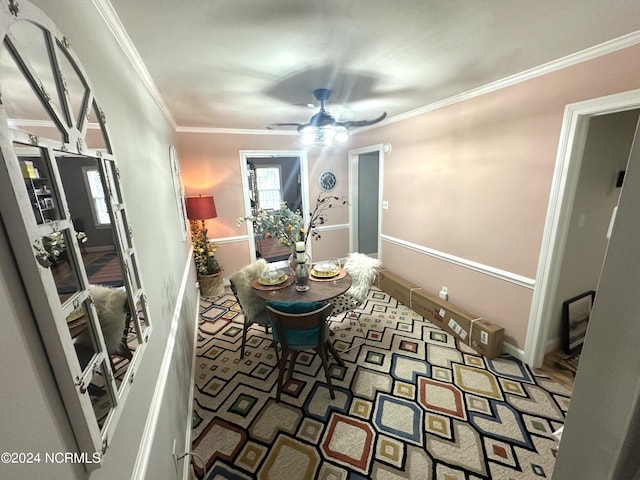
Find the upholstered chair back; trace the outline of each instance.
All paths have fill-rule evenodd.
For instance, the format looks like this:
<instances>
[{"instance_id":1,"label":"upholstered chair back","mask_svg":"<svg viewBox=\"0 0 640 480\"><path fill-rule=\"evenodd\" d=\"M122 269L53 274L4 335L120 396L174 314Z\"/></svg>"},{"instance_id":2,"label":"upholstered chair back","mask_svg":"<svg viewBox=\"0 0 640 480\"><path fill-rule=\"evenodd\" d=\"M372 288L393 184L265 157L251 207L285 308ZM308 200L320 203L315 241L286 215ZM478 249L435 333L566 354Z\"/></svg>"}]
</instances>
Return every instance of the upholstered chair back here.
<instances>
[{"instance_id":1,"label":"upholstered chair back","mask_svg":"<svg viewBox=\"0 0 640 480\"><path fill-rule=\"evenodd\" d=\"M267 263L264 259L260 259L244 267L230 276L230 280L232 287L245 316L246 320L253 321L265 308L265 301L256 295L253 290L251 283L261 275L267 268Z\"/></svg>"}]
</instances>

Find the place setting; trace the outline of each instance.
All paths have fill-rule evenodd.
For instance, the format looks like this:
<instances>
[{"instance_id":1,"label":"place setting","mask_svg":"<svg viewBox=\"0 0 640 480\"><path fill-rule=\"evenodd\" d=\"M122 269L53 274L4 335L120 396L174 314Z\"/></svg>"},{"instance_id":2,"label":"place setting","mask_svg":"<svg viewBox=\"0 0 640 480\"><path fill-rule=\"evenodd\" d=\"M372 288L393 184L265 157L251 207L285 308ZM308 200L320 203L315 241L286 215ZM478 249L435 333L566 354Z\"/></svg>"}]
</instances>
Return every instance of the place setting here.
<instances>
[{"instance_id":1,"label":"place setting","mask_svg":"<svg viewBox=\"0 0 640 480\"><path fill-rule=\"evenodd\" d=\"M340 262L336 257L326 262L321 262L314 265L311 269L309 275L310 280L317 281L336 281L346 276L346 271L341 266Z\"/></svg>"},{"instance_id":2,"label":"place setting","mask_svg":"<svg viewBox=\"0 0 640 480\"><path fill-rule=\"evenodd\" d=\"M252 287L257 290L268 291L273 291L285 288L289 286L293 283L294 279L293 275L287 273L281 270L275 269L269 269L264 272L256 279L252 283Z\"/></svg>"}]
</instances>

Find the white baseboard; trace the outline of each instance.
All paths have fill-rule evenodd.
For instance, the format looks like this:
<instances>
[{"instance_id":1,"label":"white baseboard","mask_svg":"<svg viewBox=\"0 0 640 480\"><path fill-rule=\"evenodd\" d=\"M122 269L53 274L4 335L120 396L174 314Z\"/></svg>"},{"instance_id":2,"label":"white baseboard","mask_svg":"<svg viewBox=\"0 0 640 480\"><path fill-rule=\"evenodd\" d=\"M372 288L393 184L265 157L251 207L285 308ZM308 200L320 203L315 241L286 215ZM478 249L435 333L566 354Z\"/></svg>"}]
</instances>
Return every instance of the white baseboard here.
<instances>
[{"instance_id":1,"label":"white baseboard","mask_svg":"<svg viewBox=\"0 0 640 480\"><path fill-rule=\"evenodd\" d=\"M545 354L560 348L562 345L561 339L558 337L554 337L556 338L547 339L546 343L545 344Z\"/></svg>"},{"instance_id":2,"label":"white baseboard","mask_svg":"<svg viewBox=\"0 0 640 480\"><path fill-rule=\"evenodd\" d=\"M199 310L200 292L197 288L196 306L194 323L193 354L191 373L191 378L189 396L189 406L188 410L190 418L186 425L185 438L185 451L190 451L192 442L192 422L195 388L195 375L197 355L198 323L199 325ZM183 463L182 480L188 480L190 472L189 466L190 464L190 455L183 458Z\"/></svg>"},{"instance_id":3,"label":"white baseboard","mask_svg":"<svg viewBox=\"0 0 640 480\"><path fill-rule=\"evenodd\" d=\"M511 344L507 342L503 342L503 353L507 353L520 360L524 362L524 351Z\"/></svg>"}]
</instances>

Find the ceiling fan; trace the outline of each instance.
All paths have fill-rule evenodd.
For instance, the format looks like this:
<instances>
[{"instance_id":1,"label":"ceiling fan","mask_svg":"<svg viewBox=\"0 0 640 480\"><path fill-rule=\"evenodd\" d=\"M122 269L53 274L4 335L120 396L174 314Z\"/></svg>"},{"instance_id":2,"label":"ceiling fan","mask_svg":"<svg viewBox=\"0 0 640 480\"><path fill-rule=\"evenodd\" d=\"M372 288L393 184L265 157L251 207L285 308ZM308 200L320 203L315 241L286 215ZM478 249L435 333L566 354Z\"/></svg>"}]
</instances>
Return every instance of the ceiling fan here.
<instances>
[{"instance_id":1,"label":"ceiling fan","mask_svg":"<svg viewBox=\"0 0 640 480\"><path fill-rule=\"evenodd\" d=\"M320 108L319 112L313 115L308 123L303 124L297 123L276 123L271 125L276 127L287 126L296 126L301 141L304 145L327 146L331 146L343 143L348 139L350 127L361 127L375 124L383 120L387 116L385 111L378 117L372 120L350 121L340 122L336 121L334 117L325 110L325 103L331 94L331 90L322 88L314 90L313 94L320 103Z\"/></svg>"}]
</instances>

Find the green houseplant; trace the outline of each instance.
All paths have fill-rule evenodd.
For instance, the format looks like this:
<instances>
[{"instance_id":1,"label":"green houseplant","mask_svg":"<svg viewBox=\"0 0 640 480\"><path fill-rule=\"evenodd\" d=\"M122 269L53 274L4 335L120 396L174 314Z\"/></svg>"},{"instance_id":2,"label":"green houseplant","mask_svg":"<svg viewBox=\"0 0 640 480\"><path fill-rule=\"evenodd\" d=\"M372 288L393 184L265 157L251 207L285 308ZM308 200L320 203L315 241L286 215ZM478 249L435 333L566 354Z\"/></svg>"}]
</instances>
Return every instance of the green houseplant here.
<instances>
[{"instance_id":1,"label":"green houseplant","mask_svg":"<svg viewBox=\"0 0 640 480\"><path fill-rule=\"evenodd\" d=\"M253 215L238 218L236 225L240 226L245 222L252 222L255 234L268 238L273 238L283 245L295 252L295 243L302 240L306 247L310 237L320 241L321 237L318 227L326 223L327 215L327 210L335 206L345 205L349 203L340 197L322 192L317 198L314 209L309 214L309 219L306 227L300 210L293 211L287 207L286 202L281 202L280 210L272 213L259 208Z\"/></svg>"}]
</instances>

